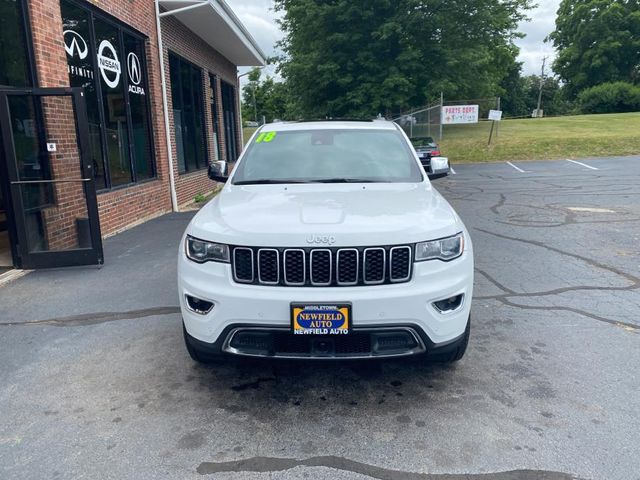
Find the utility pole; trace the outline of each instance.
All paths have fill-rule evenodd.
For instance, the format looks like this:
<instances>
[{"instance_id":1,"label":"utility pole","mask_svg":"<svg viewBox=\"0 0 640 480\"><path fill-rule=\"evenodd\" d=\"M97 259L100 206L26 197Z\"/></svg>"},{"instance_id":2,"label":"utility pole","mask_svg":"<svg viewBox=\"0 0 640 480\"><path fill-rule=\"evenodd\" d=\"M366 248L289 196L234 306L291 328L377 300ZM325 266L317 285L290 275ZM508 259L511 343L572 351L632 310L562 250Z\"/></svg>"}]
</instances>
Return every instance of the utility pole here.
<instances>
[{"instance_id":1,"label":"utility pole","mask_svg":"<svg viewBox=\"0 0 640 480\"><path fill-rule=\"evenodd\" d=\"M256 86L254 83L252 91L253 97L254 117L254 121L258 122L257 113L256 93Z\"/></svg>"},{"instance_id":2,"label":"utility pole","mask_svg":"<svg viewBox=\"0 0 640 480\"><path fill-rule=\"evenodd\" d=\"M544 80L544 75L545 65L547 57L545 57L547 56L543 57L542 65L540 82L538 99L536 113L536 117L540 117L540 112L542 96L542 92Z\"/></svg>"},{"instance_id":3,"label":"utility pole","mask_svg":"<svg viewBox=\"0 0 640 480\"><path fill-rule=\"evenodd\" d=\"M444 99L443 92L441 92L440 99L440 117L439 136L439 140L442 140L443 134L443 109Z\"/></svg>"}]
</instances>

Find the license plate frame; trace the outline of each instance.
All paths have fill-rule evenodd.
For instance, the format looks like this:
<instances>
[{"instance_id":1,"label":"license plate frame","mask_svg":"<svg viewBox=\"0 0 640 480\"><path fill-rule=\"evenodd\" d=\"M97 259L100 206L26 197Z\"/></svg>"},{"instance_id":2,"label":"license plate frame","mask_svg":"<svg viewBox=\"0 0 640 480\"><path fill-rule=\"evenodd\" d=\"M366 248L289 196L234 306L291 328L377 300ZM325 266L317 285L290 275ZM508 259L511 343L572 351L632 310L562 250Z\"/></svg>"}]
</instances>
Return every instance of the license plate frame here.
<instances>
[{"instance_id":1,"label":"license plate frame","mask_svg":"<svg viewBox=\"0 0 640 480\"><path fill-rule=\"evenodd\" d=\"M352 309L352 304L349 302L321 303L309 302L291 302L290 309L291 333L295 335L328 336L332 337L350 334L353 326ZM311 320L300 318L300 314L305 312L317 315L316 320ZM308 323L312 326L314 321L318 322L324 326L310 327L304 325ZM344 317L342 323L335 317L338 312ZM331 315L330 319L324 315ZM330 322L332 326L328 326L327 322Z\"/></svg>"}]
</instances>

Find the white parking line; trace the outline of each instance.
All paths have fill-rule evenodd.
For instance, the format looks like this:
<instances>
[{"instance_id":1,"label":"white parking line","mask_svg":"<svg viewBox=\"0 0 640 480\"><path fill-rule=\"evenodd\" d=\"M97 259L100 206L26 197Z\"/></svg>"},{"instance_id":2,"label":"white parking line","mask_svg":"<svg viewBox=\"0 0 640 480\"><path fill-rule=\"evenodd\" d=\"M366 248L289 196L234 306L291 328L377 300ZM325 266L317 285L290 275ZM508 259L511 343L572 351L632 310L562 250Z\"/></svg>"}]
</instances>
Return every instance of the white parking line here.
<instances>
[{"instance_id":1,"label":"white parking line","mask_svg":"<svg viewBox=\"0 0 640 480\"><path fill-rule=\"evenodd\" d=\"M518 167L512 163L508 161L506 163L518 171L522 173L526 173L526 171Z\"/></svg>"},{"instance_id":2,"label":"white parking line","mask_svg":"<svg viewBox=\"0 0 640 480\"><path fill-rule=\"evenodd\" d=\"M457 174L456 173L456 171L452 168L454 167L450 167L450 170L453 175Z\"/></svg>"},{"instance_id":3,"label":"white parking line","mask_svg":"<svg viewBox=\"0 0 640 480\"><path fill-rule=\"evenodd\" d=\"M598 168L585 164L581 162L572 160L570 159L565 159L569 162L583 166L589 169L595 170L599 170Z\"/></svg>"}]
</instances>

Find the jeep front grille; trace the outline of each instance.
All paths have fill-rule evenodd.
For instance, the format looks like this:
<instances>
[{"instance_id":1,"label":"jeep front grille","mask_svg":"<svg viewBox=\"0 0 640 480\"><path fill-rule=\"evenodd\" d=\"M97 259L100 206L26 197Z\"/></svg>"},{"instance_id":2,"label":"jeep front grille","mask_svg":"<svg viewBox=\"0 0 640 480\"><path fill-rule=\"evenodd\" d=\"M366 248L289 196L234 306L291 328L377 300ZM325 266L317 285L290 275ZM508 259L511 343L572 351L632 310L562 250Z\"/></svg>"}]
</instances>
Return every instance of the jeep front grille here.
<instances>
[{"instance_id":1,"label":"jeep front grille","mask_svg":"<svg viewBox=\"0 0 640 480\"><path fill-rule=\"evenodd\" d=\"M412 273L412 246L399 246L338 248L273 248L251 247L232 247L232 268L234 279L238 283L296 287L351 286L376 285L406 282L410 280Z\"/></svg>"}]
</instances>

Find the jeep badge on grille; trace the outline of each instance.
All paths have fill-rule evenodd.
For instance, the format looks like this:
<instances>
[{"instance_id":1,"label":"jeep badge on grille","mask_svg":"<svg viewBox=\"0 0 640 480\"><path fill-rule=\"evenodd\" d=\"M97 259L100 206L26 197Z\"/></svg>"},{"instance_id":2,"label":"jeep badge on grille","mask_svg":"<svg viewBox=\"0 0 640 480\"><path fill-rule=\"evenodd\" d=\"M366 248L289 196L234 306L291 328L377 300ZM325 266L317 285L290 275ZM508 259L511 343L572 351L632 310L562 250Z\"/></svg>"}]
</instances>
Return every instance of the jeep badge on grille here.
<instances>
[{"instance_id":1,"label":"jeep badge on grille","mask_svg":"<svg viewBox=\"0 0 640 480\"><path fill-rule=\"evenodd\" d=\"M334 236L332 235L311 235L306 238L307 243L310 244L321 244L330 245L334 244L336 240Z\"/></svg>"}]
</instances>

